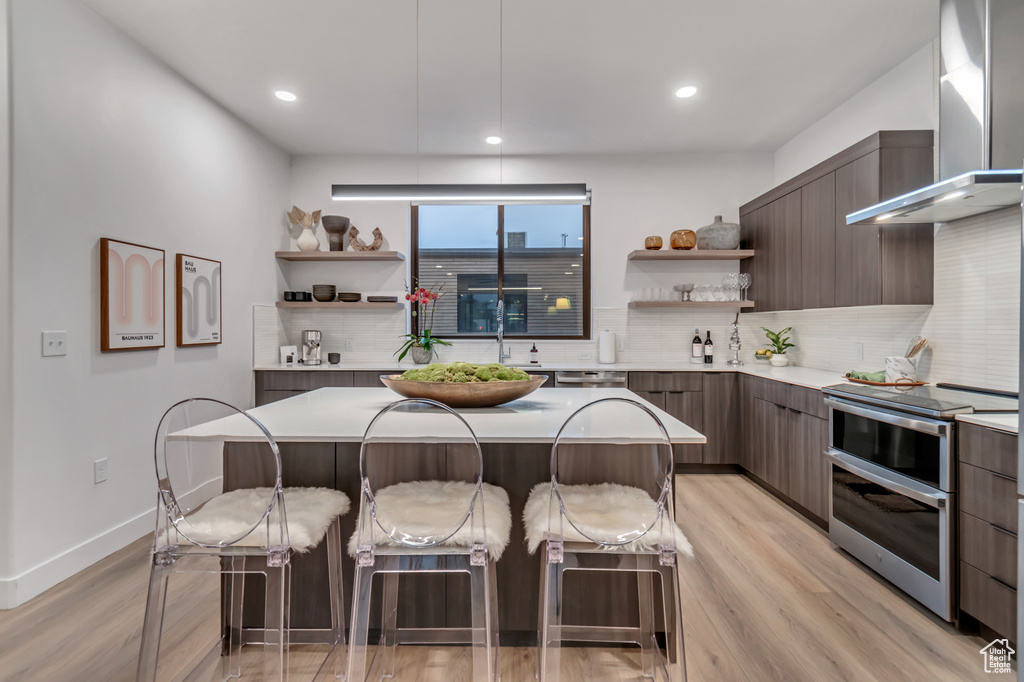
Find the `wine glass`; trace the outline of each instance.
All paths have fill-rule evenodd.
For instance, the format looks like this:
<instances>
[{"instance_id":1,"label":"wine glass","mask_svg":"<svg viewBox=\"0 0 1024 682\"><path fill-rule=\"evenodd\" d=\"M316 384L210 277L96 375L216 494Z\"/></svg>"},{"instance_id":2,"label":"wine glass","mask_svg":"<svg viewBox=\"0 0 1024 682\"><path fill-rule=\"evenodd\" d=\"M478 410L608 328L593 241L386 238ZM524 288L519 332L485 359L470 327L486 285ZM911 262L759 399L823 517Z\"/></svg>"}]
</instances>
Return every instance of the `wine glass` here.
<instances>
[{"instance_id":1,"label":"wine glass","mask_svg":"<svg viewBox=\"0 0 1024 682\"><path fill-rule=\"evenodd\" d=\"M740 273L739 278L739 285L742 290L742 300L748 300L747 295L747 290L751 284L751 275L748 273Z\"/></svg>"}]
</instances>

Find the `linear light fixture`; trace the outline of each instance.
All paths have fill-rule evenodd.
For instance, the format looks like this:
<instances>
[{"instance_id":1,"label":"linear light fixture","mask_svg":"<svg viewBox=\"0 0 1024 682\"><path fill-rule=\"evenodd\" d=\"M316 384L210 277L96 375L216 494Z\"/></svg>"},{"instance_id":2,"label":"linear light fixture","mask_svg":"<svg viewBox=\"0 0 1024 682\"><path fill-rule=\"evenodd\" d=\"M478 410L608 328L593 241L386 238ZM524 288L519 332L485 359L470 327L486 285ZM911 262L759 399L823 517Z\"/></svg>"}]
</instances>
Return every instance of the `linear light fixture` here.
<instances>
[{"instance_id":1,"label":"linear light fixture","mask_svg":"<svg viewBox=\"0 0 1024 682\"><path fill-rule=\"evenodd\" d=\"M332 185L332 198L337 201L560 201L575 203L589 203L589 195L585 183L563 183L559 184L420 184Z\"/></svg>"}]
</instances>

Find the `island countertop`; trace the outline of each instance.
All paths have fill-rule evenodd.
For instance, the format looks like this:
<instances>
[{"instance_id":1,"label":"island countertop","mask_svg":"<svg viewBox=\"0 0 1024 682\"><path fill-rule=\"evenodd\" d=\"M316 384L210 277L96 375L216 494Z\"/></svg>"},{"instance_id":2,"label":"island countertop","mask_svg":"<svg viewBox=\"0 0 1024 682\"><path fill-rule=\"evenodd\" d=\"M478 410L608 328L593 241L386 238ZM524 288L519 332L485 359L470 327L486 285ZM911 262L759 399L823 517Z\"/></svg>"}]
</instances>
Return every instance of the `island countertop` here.
<instances>
[{"instance_id":1,"label":"island countertop","mask_svg":"<svg viewBox=\"0 0 1024 682\"><path fill-rule=\"evenodd\" d=\"M707 442L702 434L626 389L558 388L541 388L521 399L491 408L458 409L482 443L552 443L561 425L580 407L603 398L620 397L640 402L650 409L663 421L672 443L680 444L699 444ZM249 413L264 425L278 442L312 443L316 442L359 443L369 423L378 412L401 397L386 388L346 388L319 389L252 409ZM638 425L628 420L613 424L597 424L591 436L606 442L636 442ZM211 424L209 437L241 442L254 440L252 429L231 418ZM432 421L428 414L410 414L408 424L409 442L431 441ZM194 427L193 435L201 435L205 426Z\"/></svg>"}]
</instances>

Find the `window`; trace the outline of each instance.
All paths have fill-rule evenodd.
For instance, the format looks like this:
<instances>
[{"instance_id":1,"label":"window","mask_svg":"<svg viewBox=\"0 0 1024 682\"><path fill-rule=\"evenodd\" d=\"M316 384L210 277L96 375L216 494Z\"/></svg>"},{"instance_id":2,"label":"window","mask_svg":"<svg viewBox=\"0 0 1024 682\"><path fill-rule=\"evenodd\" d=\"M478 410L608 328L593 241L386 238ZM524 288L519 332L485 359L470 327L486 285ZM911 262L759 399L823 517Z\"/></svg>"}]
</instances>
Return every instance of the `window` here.
<instances>
[{"instance_id":1,"label":"window","mask_svg":"<svg viewBox=\"0 0 1024 682\"><path fill-rule=\"evenodd\" d=\"M436 304L432 332L443 337L493 337L497 330L496 310L499 297L505 304L504 333L506 337L590 339L589 260L589 206L553 204L480 205L428 205L412 206L412 272L420 287L443 286L443 295Z\"/></svg>"}]
</instances>

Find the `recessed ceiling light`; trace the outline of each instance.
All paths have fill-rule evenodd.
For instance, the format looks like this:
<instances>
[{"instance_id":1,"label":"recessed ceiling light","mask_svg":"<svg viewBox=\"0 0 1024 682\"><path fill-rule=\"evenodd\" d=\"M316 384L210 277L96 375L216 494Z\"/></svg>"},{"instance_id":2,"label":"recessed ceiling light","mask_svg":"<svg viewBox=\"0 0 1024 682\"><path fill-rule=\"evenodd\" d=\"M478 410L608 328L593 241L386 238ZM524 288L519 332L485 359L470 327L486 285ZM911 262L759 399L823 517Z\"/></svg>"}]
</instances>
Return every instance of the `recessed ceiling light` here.
<instances>
[{"instance_id":1,"label":"recessed ceiling light","mask_svg":"<svg viewBox=\"0 0 1024 682\"><path fill-rule=\"evenodd\" d=\"M492 145L496 145L502 143L502 138L498 136L489 136L485 138L485 142Z\"/></svg>"},{"instance_id":2,"label":"recessed ceiling light","mask_svg":"<svg viewBox=\"0 0 1024 682\"><path fill-rule=\"evenodd\" d=\"M688 98L694 96L698 89L694 86L685 86L678 89L675 93L677 97L682 98Z\"/></svg>"},{"instance_id":3,"label":"recessed ceiling light","mask_svg":"<svg viewBox=\"0 0 1024 682\"><path fill-rule=\"evenodd\" d=\"M297 100L297 96L293 93L288 91L280 90L274 93L276 97L280 100L287 102L293 102Z\"/></svg>"}]
</instances>

